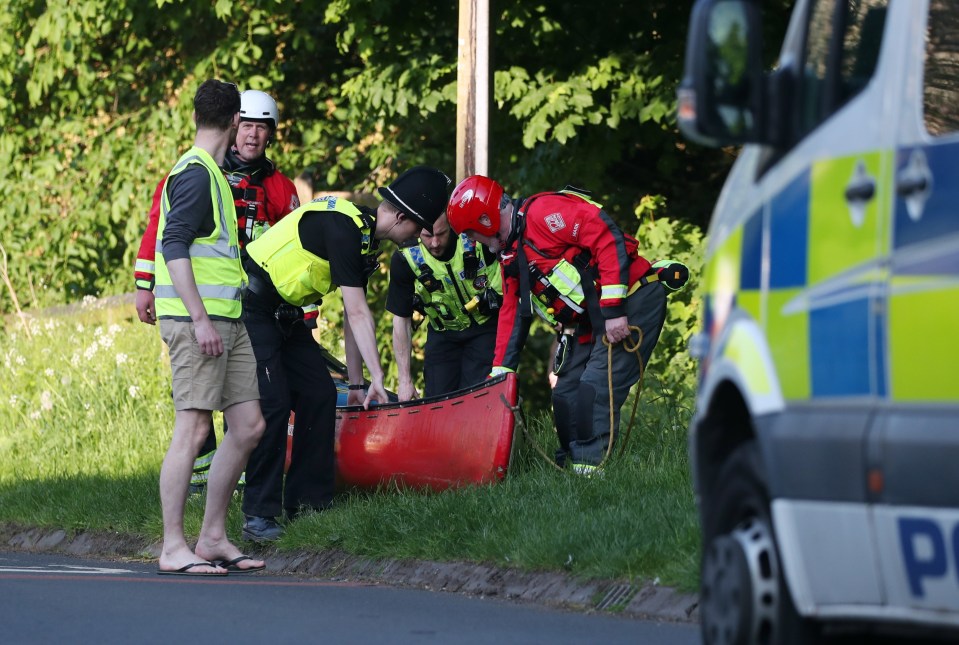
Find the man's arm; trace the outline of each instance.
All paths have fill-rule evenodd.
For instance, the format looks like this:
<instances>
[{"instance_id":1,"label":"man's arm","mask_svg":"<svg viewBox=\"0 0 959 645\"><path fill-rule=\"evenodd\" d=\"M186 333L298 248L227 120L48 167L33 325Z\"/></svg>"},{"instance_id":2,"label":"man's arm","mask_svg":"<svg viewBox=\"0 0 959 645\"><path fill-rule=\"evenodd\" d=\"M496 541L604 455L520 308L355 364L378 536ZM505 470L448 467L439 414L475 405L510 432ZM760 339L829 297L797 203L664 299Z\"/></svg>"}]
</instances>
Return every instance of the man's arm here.
<instances>
[{"instance_id":1,"label":"man's arm","mask_svg":"<svg viewBox=\"0 0 959 645\"><path fill-rule=\"evenodd\" d=\"M197 288L190 258L179 258L167 262L167 268L174 286L180 299L184 304L193 322L196 336L201 352L213 356L220 356L224 350L223 342L210 320Z\"/></svg>"},{"instance_id":2,"label":"man's arm","mask_svg":"<svg viewBox=\"0 0 959 645\"><path fill-rule=\"evenodd\" d=\"M518 367L521 353L528 335L531 324L531 319L519 315L519 278L507 276L501 264L502 292L503 300L499 309L496 341L491 376L495 376L508 372L515 372ZM524 266L521 270L527 270Z\"/></svg>"},{"instance_id":3,"label":"man's arm","mask_svg":"<svg viewBox=\"0 0 959 645\"><path fill-rule=\"evenodd\" d=\"M367 302L363 288L342 286L341 289L346 317L346 324L350 329L345 334L347 359L350 360L350 353L358 350L370 374L371 385L363 404L366 409L373 399L383 403L388 400L383 384L383 374L375 336L375 324ZM348 362L351 382L356 376ZM359 373L360 379L356 382L362 382L362 372Z\"/></svg>"},{"instance_id":4,"label":"man's arm","mask_svg":"<svg viewBox=\"0 0 959 645\"><path fill-rule=\"evenodd\" d=\"M412 318L393 315L393 343L394 355L398 371L398 401L408 401L418 397L419 395L413 384L411 374Z\"/></svg>"},{"instance_id":5,"label":"man's arm","mask_svg":"<svg viewBox=\"0 0 959 645\"><path fill-rule=\"evenodd\" d=\"M410 357L412 348L412 318L414 311L413 304L415 292L415 274L401 251L397 250L392 255L390 269L390 278L386 303L386 311L393 315L393 347L395 360L398 368L398 397L400 401L407 401L420 396L413 386Z\"/></svg>"},{"instance_id":6,"label":"man's arm","mask_svg":"<svg viewBox=\"0 0 959 645\"><path fill-rule=\"evenodd\" d=\"M266 191L267 205L266 203L268 221L272 225L300 206L299 200L295 184L287 177L278 171L276 171L264 180L264 187Z\"/></svg>"},{"instance_id":7,"label":"man's arm","mask_svg":"<svg viewBox=\"0 0 959 645\"><path fill-rule=\"evenodd\" d=\"M210 320L197 287L189 252L189 248L196 238L208 234L207 230L213 231L212 205L210 201L209 176L205 169L197 165L186 169L168 182L166 188L170 202L170 208L163 232L162 252L170 278L179 298L184 305L194 325L194 332L202 353L217 357L223 353L223 342Z\"/></svg>"},{"instance_id":8,"label":"man's arm","mask_svg":"<svg viewBox=\"0 0 959 645\"><path fill-rule=\"evenodd\" d=\"M153 291L155 280L155 253L163 187L166 181L166 176L158 184L155 190L149 214L147 227L142 237L137 255L134 274L136 287L136 293L135 304L139 320L144 323L154 325L156 320L155 297Z\"/></svg>"}]
</instances>

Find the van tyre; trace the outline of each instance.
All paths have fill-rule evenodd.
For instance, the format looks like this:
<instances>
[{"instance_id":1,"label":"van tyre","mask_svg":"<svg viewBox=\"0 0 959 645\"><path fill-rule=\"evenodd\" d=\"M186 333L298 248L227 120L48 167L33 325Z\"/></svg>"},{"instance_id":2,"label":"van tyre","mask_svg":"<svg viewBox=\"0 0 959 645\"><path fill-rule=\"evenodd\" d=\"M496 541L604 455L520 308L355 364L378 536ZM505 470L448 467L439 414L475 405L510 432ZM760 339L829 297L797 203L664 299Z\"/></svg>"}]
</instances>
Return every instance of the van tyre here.
<instances>
[{"instance_id":1,"label":"van tyre","mask_svg":"<svg viewBox=\"0 0 959 645\"><path fill-rule=\"evenodd\" d=\"M700 613L703 641L704 645L800 645L820 642L813 625L799 616L794 606L783 576L771 522L766 481L755 442L750 441L735 449L723 465L712 490L704 493L702 517L703 523L703 550L701 568Z\"/></svg>"}]
</instances>

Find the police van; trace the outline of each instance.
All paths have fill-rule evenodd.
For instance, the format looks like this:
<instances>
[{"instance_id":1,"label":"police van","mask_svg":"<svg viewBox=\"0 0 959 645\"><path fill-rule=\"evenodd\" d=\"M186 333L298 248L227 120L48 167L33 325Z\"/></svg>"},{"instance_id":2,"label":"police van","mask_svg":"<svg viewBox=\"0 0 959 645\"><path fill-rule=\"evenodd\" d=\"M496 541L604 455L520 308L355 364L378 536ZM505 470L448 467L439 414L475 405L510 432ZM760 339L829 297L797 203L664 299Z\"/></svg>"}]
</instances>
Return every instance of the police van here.
<instances>
[{"instance_id":1,"label":"police van","mask_svg":"<svg viewBox=\"0 0 959 645\"><path fill-rule=\"evenodd\" d=\"M689 139L712 146L744 145L719 196L708 231L703 326L692 347L701 364L696 409L690 431L690 457L703 535L700 609L704 643L822 643L859 634L959 639L959 0L800 0L795 3L778 59L770 72L764 67L762 3L757 0L698 0L692 11L678 112L681 129Z\"/></svg>"}]
</instances>

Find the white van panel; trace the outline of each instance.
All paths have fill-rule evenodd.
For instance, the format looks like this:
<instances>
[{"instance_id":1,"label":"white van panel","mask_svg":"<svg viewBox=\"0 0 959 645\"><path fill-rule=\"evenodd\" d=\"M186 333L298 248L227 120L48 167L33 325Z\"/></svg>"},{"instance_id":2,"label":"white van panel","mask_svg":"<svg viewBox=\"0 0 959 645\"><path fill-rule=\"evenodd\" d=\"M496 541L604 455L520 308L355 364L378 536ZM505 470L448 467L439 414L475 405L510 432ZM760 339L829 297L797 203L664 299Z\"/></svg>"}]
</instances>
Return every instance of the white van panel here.
<instances>
[{"instance_id":1,"label":"white van panel","mask_svg":"<svg viewBox=\"0 0 959 645\"><path fill-rule=\"evenodd\" d=\"M873 542L868 509L865 505L842 503L784 500L772 502L773 523L779 544L780 558L797 610L805 616L822 615L824 606L852 603L878 605L882 604L881 584L877 572L878 553Z\"/></svg>"}]
</instances>

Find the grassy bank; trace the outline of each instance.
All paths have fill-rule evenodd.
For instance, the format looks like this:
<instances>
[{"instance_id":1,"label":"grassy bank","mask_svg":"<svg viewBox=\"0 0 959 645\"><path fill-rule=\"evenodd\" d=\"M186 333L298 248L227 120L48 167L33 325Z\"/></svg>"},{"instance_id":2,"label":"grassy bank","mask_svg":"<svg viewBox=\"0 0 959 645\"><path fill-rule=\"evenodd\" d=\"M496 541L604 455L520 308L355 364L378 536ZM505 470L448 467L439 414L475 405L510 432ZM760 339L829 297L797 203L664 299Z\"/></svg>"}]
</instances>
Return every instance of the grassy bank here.
<instances>
[{"instance_id":1,"label":"grassy bank","mask_svg":"<svg viewBox=\"0 0 959 645\"><path fill-rule=\"evenodd\" d=\"M332 512L306 516L289 526L279 548L318 550L333 547L364 556L472 561L535 570L565 570L584 577L654 579L690 592L696 587L698 535L685 450L685 434L690 402L657 393L655 379L650 378L625 455L610 462L602 479L576 479L549 466L529 444L520 451L507 479L498 485L432 494L386 489L374 492L344 492ZM169 396L169 369L157 330L136 322L130 306L106 308L91 300L71 314L31 318L27 327L10 318L0 333L0 358L6 378L0 380L0 521L70 529L106 529L158 539L162 533L157 480L174 419ZM551 419L546 411L527 410L533 441L552 452ZM186 520L187 532L196 535L202 517L202 499L190 499ZM241 519L238 500L230 514L231 534L238 539Z\"/></svg>"}]
</instances>

